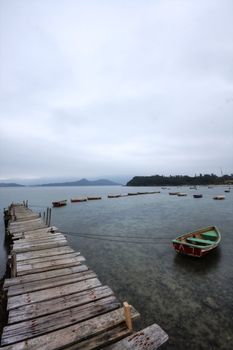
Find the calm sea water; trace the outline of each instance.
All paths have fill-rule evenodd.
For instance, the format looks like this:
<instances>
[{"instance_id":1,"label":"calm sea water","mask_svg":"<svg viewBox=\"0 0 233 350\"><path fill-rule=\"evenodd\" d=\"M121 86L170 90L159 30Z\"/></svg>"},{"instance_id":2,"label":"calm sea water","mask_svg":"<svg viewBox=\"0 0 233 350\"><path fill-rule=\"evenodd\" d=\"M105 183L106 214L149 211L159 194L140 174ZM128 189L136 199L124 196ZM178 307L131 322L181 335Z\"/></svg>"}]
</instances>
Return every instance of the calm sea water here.
<instances>
[{"instance_id":1,"label":"calm sea water","mask_svg":"<svg viewBox=\"0 0 233 350\"><path fill-rule=\"evenodd\" d=\"M65 232L70 232L67 238L74 249L80 251L87 258L87 263L98 275L103 284L109 285L121 301L128 300L141 314L141 318L136 325L138 329L154 323L158 323L169 335L169 342L162 347L166 349L205 349L232 350L233 338L233 202L233 192L227 193L225 201L213 201L212 196L224 193L224 187L207 188L201 186L197 191L187 188L177 189L188 193L187 197L168 196L169 189L161 189L161 194L145 195L108 199L107 194L123 193L141 191L152 191L156 188L102 187L59 187L55 188L0 188L0 204L1 210L12 202L21 202L28 199L30 208L37 212L43 212L54 200L69 199L79 196L94 195L101 195L103 200L69 204L65 207L52 209L52 224ZM171 240L178 235L210 225L217 225L222 235L222 242L218 248L203 259L190 258L177 255L171 245ZM6 254L4 244L4 230L2 219L0 241L1 265L1 275L5 274ZM193 193L201 193L205 196L201 199L193 199Z\"/></svg>"}]
</instances>

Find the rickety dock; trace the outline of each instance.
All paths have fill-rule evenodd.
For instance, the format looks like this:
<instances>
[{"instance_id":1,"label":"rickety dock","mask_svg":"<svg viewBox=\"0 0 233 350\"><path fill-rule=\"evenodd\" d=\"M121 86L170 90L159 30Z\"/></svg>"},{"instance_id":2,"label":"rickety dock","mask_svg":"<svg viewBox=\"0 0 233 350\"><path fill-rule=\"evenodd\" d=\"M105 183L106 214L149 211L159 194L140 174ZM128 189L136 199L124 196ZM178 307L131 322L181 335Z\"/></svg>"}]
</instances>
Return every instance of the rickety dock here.
<instances>
[{"instance_id":1,"label":"rickety dock","mask_svg":"<svg viewBox=\"0 0 233 350\"><path fill-rule=\"evenodd\" d=\"M24 205L11 205L7 213L9 220L7 234L12 241L10 260L12 277L5 280L4 286L7 296L8 323L3 330L0 349L9 350L38 349L42 350L67 349L71 350L78 349L88 350L93 349L124 350L122 349L151 350L156 349L168 339L167 334L156 324L136 333L133 333L133 320L139 317L139 313L126 302L121 305L110 288L102 285L95 273L84 264L85 259L79 252L75 252L68 244L65 236L55 227L48 227L40 217Z\"/></svg>"}]
</instances>

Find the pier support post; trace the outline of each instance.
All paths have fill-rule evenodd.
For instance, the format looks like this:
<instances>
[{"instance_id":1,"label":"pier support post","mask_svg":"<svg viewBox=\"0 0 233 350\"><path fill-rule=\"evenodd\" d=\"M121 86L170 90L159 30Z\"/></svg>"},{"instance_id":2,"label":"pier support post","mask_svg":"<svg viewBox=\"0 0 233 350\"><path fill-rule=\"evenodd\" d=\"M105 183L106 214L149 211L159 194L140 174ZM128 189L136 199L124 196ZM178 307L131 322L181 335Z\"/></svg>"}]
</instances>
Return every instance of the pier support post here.
<instances>
[{"instance_id":1,"label":"pier support post","mask_svg":"<svg viewBox=\"0 0 233 350\"><path fill-rule=\"evenodd\" d=\"M132 320L131 311L130 304L129 306L128 302L123 302L124 312L126 324L130 332L134 331L133 330Z\"/></svg>"},{"instance_id":2,"label":"pier support post","mask_svg":"<svg viewBox=\"0 0 233 350\"><path fill-rule=\"evenodd\" d=\"M11 277L16 277L17 273L17 267L16 263L17 265L16 258L16 254L13 252L11 256Z\"/></svg>"}]
</instances>

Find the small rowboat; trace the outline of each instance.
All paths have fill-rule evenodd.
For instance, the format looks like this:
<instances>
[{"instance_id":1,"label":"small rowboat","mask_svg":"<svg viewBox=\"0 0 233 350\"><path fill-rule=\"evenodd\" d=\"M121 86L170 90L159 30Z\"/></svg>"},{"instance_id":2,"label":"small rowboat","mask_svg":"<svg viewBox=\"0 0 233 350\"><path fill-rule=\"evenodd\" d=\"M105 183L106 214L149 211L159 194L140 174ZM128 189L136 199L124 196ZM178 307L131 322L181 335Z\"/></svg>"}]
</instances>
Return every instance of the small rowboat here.
<instances>
[{"instance_id":1,"label":"small rowboat","mask_svg":"<svg viewBox=\"0 0 233 350\"><path fill-rule=\"evenodd\" d=\"M195 257L201 257L205 255L212 250L217 247L220 242L221 238L220 232L218 230L214 225L209 227L205 228L192 232L183 235L176 238L172 242L174 248L178 253Z\"/></svg>"},{"instance_id":2,"label":"small rowboat","mask_svg":"<svg viewBox=\"0 0 233 350\"><path fill-rule=\"evenodd\" d=\"M68 205L67 204L67 200L60 200L62 201L58 201L52 202L53 207L60 207Z\"/></svg>"},{"instance_id":3,"label":"small rowboat","mask_svg":"<svg viewBox=\"0 0 233 350\"><path fill-rule=\"evenodd\" d=\"M83 202L87 201L87 198L78 198L76 199L71 199L71 203L79 202Z\"/></svg>"},{"instance_id":4,"label":"small rowboat","mask_svg":"<svg viewBox=\"0 0 233 350\"><path fill-rule=\"evenodd\" d=\"M219 196L214 196L213 199L218 200L224 200L225 198L225 196L221 195L217 195Z\"/></svg>"},{"instance_id":5,"label":"small rowboat","mask_svg":"<svg viewBox=\"0 0 233 350\"><path fill-rule=\"evenodd\" d=\"M230 193L230 190L226 190L223 192Z\"/></svg>"},{"instance_id":6,"label":"small rowboat","mask_svg":"<svg viewBox=\"0 0 233 350\"><path fill-rule=\"evenodd\" d=\"M180 196L184 197L182 196L187 196L187 193L177 193L177 196L182 197Z\"/></svg>"},{"instance_id":7,"label":"small rowboat","mask_svg":"<svg viewBox=\"0 0 233 350\"><path fill-rule=\"evenodd\" d=\"M169 192L169 195L178 195L179 192Z\"/></svg>"},{"instance_id":8,"label":"small rowboat","mask_svg":"<svg viewBox=\"0 0 233 350\"><path fill-rule=\"evenodd\" d=\"M108 197L109 198L119 198L122 196L120 194L114 195L109 194Z\"/></svg>"},{"instance_id":9,"label":"small rowboat","mask_svg":"<svg viewBox=\"0 0 233 350\"><path fill-rule=\"evenodd\" d=\"M193 197L196 198L202 198L204 196L201 194L194 194Z\"/></svg>"}]
</instances>

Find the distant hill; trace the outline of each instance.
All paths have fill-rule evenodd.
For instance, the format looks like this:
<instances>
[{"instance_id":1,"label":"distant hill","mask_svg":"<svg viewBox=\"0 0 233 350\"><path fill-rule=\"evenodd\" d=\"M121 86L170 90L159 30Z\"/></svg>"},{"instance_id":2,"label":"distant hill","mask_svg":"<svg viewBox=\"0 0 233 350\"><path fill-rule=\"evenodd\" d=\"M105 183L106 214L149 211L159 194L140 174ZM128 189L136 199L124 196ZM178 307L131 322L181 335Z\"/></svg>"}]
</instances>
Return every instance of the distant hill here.
<instances>
[{"instance_id":1,"label":"distant hill","mask_svg":"<svg viewBox=\"0 0 233 350\"><path fill-rule=\"evenodd\" d=\"M70 182L55 183L51 183L39 185L36 186L73 186L106 186L121 185L119 184L114 182L106 179L102 179L91 181L90 181L86 179L81 179L81 180Z\"/></svg>"},{"instance_id":2,"label":"distant hill","mask_svg":"<svg viewBox=\"0 0 233 350\"><path fill-rule=\"evenodd\" d=\"M0 183L0 187L24 187L24 185L22 185L15 183Z\"/></svg>"},{"instance_id":3,"label":"distant hill","mask_svg":"<svg viewBox=\"0 0 233 350\"><path fill-rule=\"evenodd\" d=\"M199 176L195 176L193 177L184 175L168 176L155 175L153 176L136 176L131 179L127 184L127 186L170 186L191 185L212 185L225 184L230 183L233 179L233 174L229 175L224 175L220 177L214 174L203 174L205 175L200 174Z\"/></svg>"}]
</instances>

